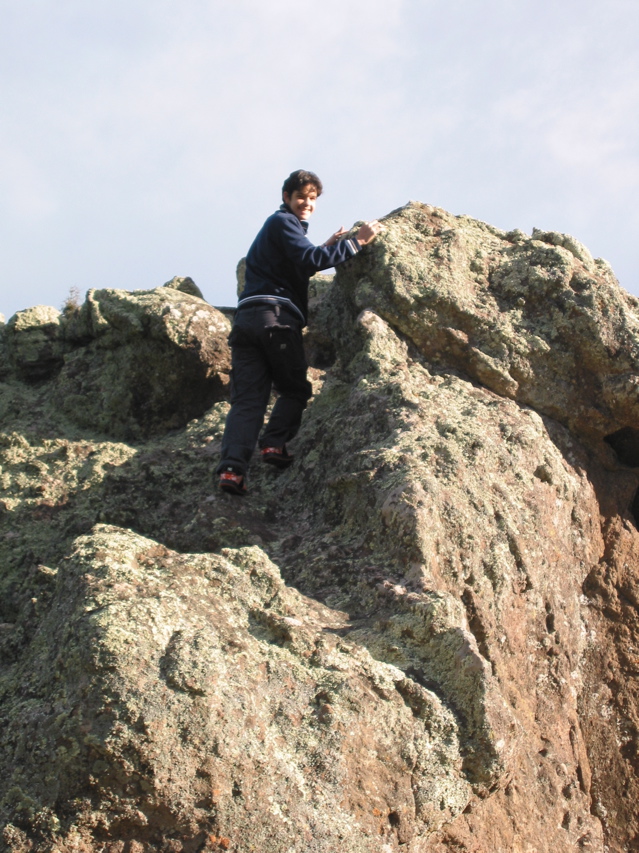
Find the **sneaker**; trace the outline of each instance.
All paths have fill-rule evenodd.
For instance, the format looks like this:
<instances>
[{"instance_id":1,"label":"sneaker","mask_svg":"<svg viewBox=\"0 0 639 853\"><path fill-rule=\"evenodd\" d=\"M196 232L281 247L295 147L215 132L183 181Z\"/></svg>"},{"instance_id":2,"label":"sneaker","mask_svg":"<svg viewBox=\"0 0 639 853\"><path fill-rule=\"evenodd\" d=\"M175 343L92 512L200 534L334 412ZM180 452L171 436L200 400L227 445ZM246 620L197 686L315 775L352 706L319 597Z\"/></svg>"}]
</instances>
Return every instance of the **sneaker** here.
<instances>
[{"instance_id":1,"label":"sneaker","mask_svg":"<svg viewBox=\"0 0 639 853\"><path fill-rule=\"evenodd\" d=\"M263 447L261 450L261 457L263 462L270 464L278 468L284 468L289 466L294 460L294 456L288 453L285 445L281 447Z\"/></svg>"},{"instance_id":2,"label":"sneaker","mask_svg":"<svg viewBox=\"0 0 639 853\"><path fill-rule=\"evenodd\" d=\"M230 469L231 470L224 471L220 474L219 485L220 489L228 493L242 496L246 494L247 490L243 476Z\"/></svg>"}]
</instances>

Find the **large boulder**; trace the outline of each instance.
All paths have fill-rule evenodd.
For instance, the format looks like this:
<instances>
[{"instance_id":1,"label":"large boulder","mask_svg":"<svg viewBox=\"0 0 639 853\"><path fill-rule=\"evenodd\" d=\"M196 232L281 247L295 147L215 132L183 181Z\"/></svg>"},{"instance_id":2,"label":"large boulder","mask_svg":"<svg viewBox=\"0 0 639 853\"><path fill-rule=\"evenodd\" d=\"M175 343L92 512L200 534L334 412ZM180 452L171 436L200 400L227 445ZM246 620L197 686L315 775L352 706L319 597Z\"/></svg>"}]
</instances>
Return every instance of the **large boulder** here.
<instances>
[{"instance_id":1,"label":"large boulder","mask_svg":"<svg viewBox=\"0 0 639 853\"><path fill-rule=\"evenodd\" d=\"M3 373L12 368L21 379L30 382L49 379L62 366L64 349L62 327L62 313L51 306L39 305L16 313L3 328L4 359L5 363Z\"/></svg>"},{"instance_id":2,"label":"large boulder","mask_svg":"<svg viewBox=\"0 0 639 853\"><path fill-rule=\"evenodd\" d=\"M293 843L306 850L368 851L386 842L392 850L462 812L470 797L453 714L435 693L411 681L400 668L376 661L362 645L339 637L346 618L286 587L267 556L257 547L208 555L180 555L128 531L101 526L75 543L73 551L50 578L53 589L47 612L25 653L3 684L9 699L2 708L3 814L32 821L43 841L53 838L64 820L65 849L92 849L94 826L103 837L147 843L155 850L214 850L222 839L230 838L234 849L280 851ZM13 823L4 842L21 837ZM65 804L61 815L54 804Z\"/></svg>"},{"instance_id":3,"label":"large boulder","mask_svg":"<svg viewBox=\"0 0 639 853\"><path fill-rule=\"evenodd\" d=\"M605 550L599 523L599 499L591 480L602 475L582 446L558 423L449 371L433 368L379 316L367 310L354 322L351 345L360 344L354 358L333 372L313 406L296 449L305 461L287 482L288 506L303 505L307 523L289 538L281 554L284 576L306 593L352 615L351 641L363 644L375 658L400 667L416 683L430 687L453 712L467 777L476 796L455 824L458 837L500 838L504 849L578 850L580 842L601 850L601 828L591 814L593 793L586 741L580 726L580 698L586 688L592 625L582 586ZM622 505L630 500L634 479L613 486Z\"/></svg>"},{"instance_id":4,"label":"large boulder","mask_svg":"<svg viewBox=\"0 0 639 853\"><path fill-rule=\"evenodd\" d=\"M340 269L339 289L357 310L372 309L415 346L424 357L438 364L452 366L501 396L521 402L564 423L577 434L595 443L625 427L635 431L639 416L639 300L622 290L607 262L593 259L586 248L567 235L536 230L531 237L518 230L506 233L469 217L455 217L440 209L413 202L385 218L386 234L373 244L362 260Z\"/></svg>"},{"instance_id":5,"label":"large boulder","mask_svg":"<svg viewBox=\"0 0 639 853\"><path fill-rule=\"evenodd\" d=\"M117 438L137 439L181 427L227 395L230 360L226 341L231 325L226 317L195 294L189 278L149 291L93 290L88 293L85 303L65 321L65 340L74 347L67 354L53 389L65 414L78 425L100 431Z\"/></svg>"}]
</instances>

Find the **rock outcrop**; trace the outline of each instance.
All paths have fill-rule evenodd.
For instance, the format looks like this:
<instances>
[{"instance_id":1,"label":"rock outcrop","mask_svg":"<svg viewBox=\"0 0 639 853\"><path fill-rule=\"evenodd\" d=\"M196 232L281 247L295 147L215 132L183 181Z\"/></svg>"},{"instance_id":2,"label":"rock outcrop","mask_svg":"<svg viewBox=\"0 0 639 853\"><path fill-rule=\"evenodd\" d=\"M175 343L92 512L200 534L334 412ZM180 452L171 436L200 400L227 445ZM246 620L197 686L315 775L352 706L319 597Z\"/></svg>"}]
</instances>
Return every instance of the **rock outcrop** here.
<instances>
[{"instance_id":1,"label":"rock outcrop","mask_svg":"<svg viewBox=\"0 0 639 853\"><path fill-rule=\"evenodd\" d=\"M225 398L230 363L226 339L230 328L228 319L204 301L198 288L190 278L174 278L163 287L148 291L91 290L83 305L60 312L50 307L41 306L16 313L6 326L5 336L6 365L25 381L55 380L55 395L68 418L76 424L114 437L135 440L181 427L207 410L213 402Z\"/></svg>"},{"instance_id":2,"label":"rock outcrop","mask_svg":"<svg viewBox=\"0 0 639 853\"><path fill-rule=\"evenodd\" d=\"M280 474L253 465L246 499L216 493L213 476L226 409L228 319L203 301L190 279L148 292L97 291L75 310L19 312L0 332L4 355L0 399L0 762L0 814L6 851L232 851L345 853L639 850L639 729L637 691L639 668L639 430L639 302L619 288L609 267L570 237L552 232L506 232L415 202L387 216L384 235L330 278L313 280L308 346L315 392L295 444L296 464Z\"/></svg>"}]
</instances>

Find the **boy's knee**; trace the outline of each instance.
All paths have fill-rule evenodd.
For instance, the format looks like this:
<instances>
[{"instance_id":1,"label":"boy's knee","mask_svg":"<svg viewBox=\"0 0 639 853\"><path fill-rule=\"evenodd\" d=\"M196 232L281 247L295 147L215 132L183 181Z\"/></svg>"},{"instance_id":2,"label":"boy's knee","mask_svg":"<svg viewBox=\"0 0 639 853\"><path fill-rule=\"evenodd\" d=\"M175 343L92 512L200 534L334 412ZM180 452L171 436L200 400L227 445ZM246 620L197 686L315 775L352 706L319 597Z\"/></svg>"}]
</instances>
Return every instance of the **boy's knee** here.
<instances>
[{"instance_id":1,"label":"boy's knee","mask_svg":"<svg viewBox=\"0 0 639 853\"><path fill-rule=\"evenodd\" d=\"M299 403L305 408L313 393L312 384L305 378L293 379L292 381L284 383L277 388L278 393L282 396L294 400Z\"/></svg>"}]
</instances>

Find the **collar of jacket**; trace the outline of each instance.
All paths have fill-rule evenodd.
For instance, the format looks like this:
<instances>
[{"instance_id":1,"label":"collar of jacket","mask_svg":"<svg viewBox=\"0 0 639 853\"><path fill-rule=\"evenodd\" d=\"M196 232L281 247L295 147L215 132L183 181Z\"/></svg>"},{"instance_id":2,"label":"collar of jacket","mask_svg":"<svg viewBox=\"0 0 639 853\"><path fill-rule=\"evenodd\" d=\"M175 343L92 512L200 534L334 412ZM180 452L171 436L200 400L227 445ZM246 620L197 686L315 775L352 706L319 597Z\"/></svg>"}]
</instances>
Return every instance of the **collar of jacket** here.
<instances>
[{"instance_id":1,"label":"collar of jacket","mask_svg":"<svg viewBox=\"0 0 639 853\"><path fill-rule=\"evenodd\" d=\"M285 212L295 216L295 215L291 209L286 203L282 203L279 209L281 212ZM300 220L295 217L302 227L305 234L308 229L309 225L308 221L304 220Z\"/></svg>"}]
</instances>

